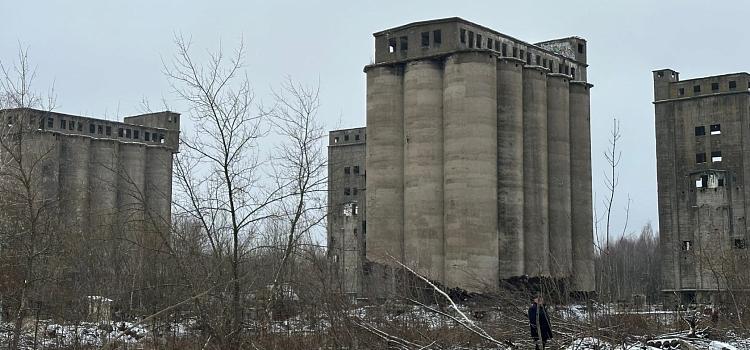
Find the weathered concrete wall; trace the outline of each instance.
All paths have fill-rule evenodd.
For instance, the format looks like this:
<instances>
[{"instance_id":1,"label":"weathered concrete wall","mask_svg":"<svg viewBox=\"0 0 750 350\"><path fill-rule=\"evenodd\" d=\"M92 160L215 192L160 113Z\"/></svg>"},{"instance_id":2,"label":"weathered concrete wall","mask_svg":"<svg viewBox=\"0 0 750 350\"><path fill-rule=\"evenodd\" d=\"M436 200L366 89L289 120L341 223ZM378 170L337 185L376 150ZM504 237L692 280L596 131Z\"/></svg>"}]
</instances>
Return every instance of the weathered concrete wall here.
<instances>
[{"instance_id":1,"label":"weathered concrete wall","mask_svg":"<svg viewBox=\"0 0 750 350\"><path fill-rule=\"evenodd\" d=\"M570 94L569 99L570 139L571 199L571 219L573 271L575 288L579 291L595 291L593 225L593 219L591 155L590 114L590 89L591 85L585 82L573 81L569 85Z\"/></svg>"},{"instance_id":2,"label":"weathered concrete wall","mask_svg":"<svg viewBox=\"0 0 750 350\"><path fill-rule=\"evenodd\" d=\"M460 286L468 290L478 291L479 284L498 280L497 188L497 129L496 60L494 56L485 52L467 52L448 56L445 62L443 109L444 136L445 246L446 284L450 287Z\"/></svg>"},{"instance_id":3,"label":"weathered concrete wall","mask_svg":"<svg viewBox=\"0 0 750 350\"><path fill-rule=\"evenodd\" d=\"M58 194L61 206L65 214L61 215L62 222L75 233L80 233L89 229L89 178L90 138L78 136L68 136L59 138L60 155L59 166L59 189Z\"/></svg>"},{"instance_id":4,"label":"weathered concrete wall","mask_svg":"<svg viewBox=\"0 0 750 350\"><path fill-rule=\"evenodd\" d=\"M522 61L510 58L497 60L497 106L498 112L497 131L498 158L497 163L498 193L499 269L499 278L507 278L524 275L524 251L523 210L524 206L523 135L523 65Z\"/></svg>"},{"instance_id":5,"label":"weathered concrete wall","mask_svg":"<svg viewBox=\"0 0 750 350\"><path fill-rule=\"evenodd\" d=\"M549 219L550 269L553 277L568 277L572 275L572 244L571 205L571 169L569 103L569 77L561 74L549 74L547 81L547 135L548 157L549 207Z\"/></svg>"},{"instance_id":6,"label":"weathered concrete wall","mask_svg":"<svg viewBox=\"0 0 750 350\"><path fill-rule=\"evenodd\" d=\"M95 139L91 139L91 153L89 167L89 194L90 222L92 230L104 233L111 232L115 229L117 220L118 204L117 199L118 185L118 170L119 143L111 140Z\"/></svg>"},{"instance_id":7,"label":"weathered concrete wall","mask_svg":"<svg viewBox=\"0 0 750 350\"><path fill-rule=\"evenodd\" d=\"M415 270L443 284L445 283L445 265L443 212L443 61L423 60L407 63L404 75L404 119L405 139L404 162L404 249L405 263Z\"/></svg>"},{"instance_id":8,"label":"weathered concrete wall","mask_svg":"<svg viewBox=\"0 0 750 350\"><path fill-rule=\"evenodd\" d=\"M523 137L524 151L523 155L524 173L524 231L525 265L526 274L530 276L549 276L549 228L548 205L548 168L547 125L547 73L544 68L533 66L525 66L523 70Z\"/></svg>"}]
</instances>

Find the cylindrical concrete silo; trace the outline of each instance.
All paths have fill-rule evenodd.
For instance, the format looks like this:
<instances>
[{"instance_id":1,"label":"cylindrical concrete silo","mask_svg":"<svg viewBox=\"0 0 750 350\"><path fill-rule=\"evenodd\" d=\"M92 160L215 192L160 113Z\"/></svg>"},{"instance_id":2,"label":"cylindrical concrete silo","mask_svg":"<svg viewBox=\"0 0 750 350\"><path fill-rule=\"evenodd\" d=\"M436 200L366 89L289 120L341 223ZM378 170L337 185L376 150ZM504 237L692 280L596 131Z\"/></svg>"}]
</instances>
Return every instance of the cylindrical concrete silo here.
<instances>
[{"instance_id":1,"label":"cylindrical concrete silo","mask_svg":"<svg viewBox=\"0 0 750 350\"><path fill-rule=\"evenodd\" d=\"M523 64L521 60L506 57L497 61L497 130L498 156L497 160L498 188L499 271L500 278L508 278L524 274L523 206L524 201L523 186L524 180L523 161Z\"/></svg>"},{"instance_id":2,"label":"cylindrical concrete silo","mask_svg":"<svg viewBox=\"0 0 750 350\"><path fill-rule=\"evenodd\" d=\"M39 193L48 207L50 211L54 211L55 206L59 208L59 189L60 159L61 147L60 143L61 135L57 133L49 133L43 132L35 136L39 137L28 138L24 141L27 152L24 155L29 162L24 164L34 171L34 175L41 175L41 181L34 184L41 186Z\"/></svg>"},{"instance_id":3,"label":"cylindrical concrete silo","mask_svg":"<svg viewBox=\"0 0 750 350\"><path fill-rule=\"evenodd\" d=\"M146 156L146 146L141 144L133 143L121 143L119 147L118 208L118 223L125 236L140 242L142 237L145 206L145 178Z\"/></svg>"},{"instance_id":4,"label":"cylindrical concrete silo","mask_svg":"<svg viewBox=\"0 0 750 350\"><path fill-rule=\"evenodd\" d=\"M170 207L171 189L172 153L170 149L160 146L149 146L146 149L145 186L146 190L145 195L147 212L145 224L147 232L152 232L156 235L154 243L159 244L159 237L166 237L169 233L171 220L170 216L171 212Z\"/></svg>"},{"instance_id":5,"label":"cylindrical concrete silo","mask_svg":"<svg viewBox=\"0 0 750 350\"><path fill-rule=\"evenodd\" d=\"M569 77L562 74L548 74L547 81L547 135L548 157L549 207L549 223L550 269L553 277L561 278L571 276L572 270L571 206L570 155L569 96Z\"/></svg>"},{"instance_id":6,"label":"cylindrical concrete silo","mask_svg":"<svg viewBox=\"0 0 750 350\"><path fill-rule=\"evenodd\" d=\"M118 150L119 142L115 140L99 139L91 139L91 153L89 167L89 205L91 221L91 228L93 232L98 232L102 237L107 238L113 234L116 228L116 222L118 206L117 200L118 186Z\"/></svg>"},{"instance_id":7,"label":"cylindrical concrete silo","mask_svg":"<svg viewBox=\"0 0 750 350\"><path fill-rule=\"evenodd\" d=\"M571 190L571 221L572 233L574 288L578 291L595 291L593 255L594 253L592 199L591 146L590 123L590 89L591 85L585 82L573 81L570 84L570 118Z\"/></svg>"},{"instance_id":8,"label":"cylindrical concrete silo","mask_svg":"<svg viewBox=\"0 0 750 350\"><path fill-rule=\"evenodd\" d=\"M458 286L471 291L479 291L481 283L496 283L498 276L497 188L497 128L496 57L486 52L464 52L447 56L444 67L443 113L444 131L444 189L446 277L446 284L449 288Z\"/></svg>"},{"instance_id":9,"label":"cylindrical concrete silo","mask_svg":"<svg viewBox=\"0 0 750 350\"><path fill-rule=\"evenodd\" d=\"M403 83L404 95L404 126L405 134L404 167L404 257L406 265L432 280L444 283L444 267L445 259L443 243L443 110L443 61L421 60L406 64Z\"/></svg>"},{"instance_id":10,"label":"cylindrical concrete silo","mask_svg":"<svg viewBox=\"0 0 750 350\"><path fill-rule=\"evenodd\" d=\"M526 274L530 276L549 276L549 232L548 209L548 169L547 126L547 73L545 68L534 66L525 66L523 70L523 136L524 152L523 156L524 170L524 232L525 266Z\"/></svg>"},{"instance_id":11,"label":"cylindrical concrete silo","mask_svg":"<svg viewBox=\"0 0 750 350\"><path fill-rule=\"evenodd\" d=\"M88 199L90 146L91 138L74 135L64 135L59 139L60 149L59 195L61 210L65 214L61 215L62 223L73 232L81 233L89 227L89 207Z\"/></svg>"},{"instance_id":12,"label":"cylindrical concrete silo","mask_svg":"<svg viewBox=\"0 0 750 350\"><path fill-rule=\"evenodd\" d=\"M404 140L403 117L403 69L399 66L374 66L366 68L367 80L367 102L366 195L368 223L368 230L366 238L366 254L369 261L375 263L371 266L372 276L378 276L377 280L373 279L368 288L371 295L381 295L393 293L393 272L385 266L394 266L393 259L403 262L403 209L404 199L403 166Z\"/></svg>"}]
</instances>

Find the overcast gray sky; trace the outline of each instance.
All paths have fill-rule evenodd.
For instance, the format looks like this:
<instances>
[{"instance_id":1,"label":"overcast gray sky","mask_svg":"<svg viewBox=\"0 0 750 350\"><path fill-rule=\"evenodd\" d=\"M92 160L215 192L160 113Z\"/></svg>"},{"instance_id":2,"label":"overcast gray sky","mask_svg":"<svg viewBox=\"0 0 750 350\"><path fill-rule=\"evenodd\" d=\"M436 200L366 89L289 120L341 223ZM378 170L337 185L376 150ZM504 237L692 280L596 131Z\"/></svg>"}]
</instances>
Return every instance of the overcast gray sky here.
<instances>
[{"instance_id":1,"label":"overcast gray sky","mask_svg":"<svg viewBox=\"0 0 750 350\"><path fill-rule=\"evenodd\" d=\"M746 37L750 23L750 1L703 2L699 1L386 1L303 1L109 1L17 1L5 0L0 6L0 61L8 65L14 58L19 44L29 47L30 60L37 66L36 89L44 90L54 82L60 112L114 119L137 113L139 102L146 96L156 106L163 96L178 113L185 111L172 95L162 71L161 57L170 58L176 51L173 41L175 33L192 36L196 55L222 46L231 50L243 36L248 52L247 73L260 100L269 101L268 90L288 75L297 81L314 84L320 79L323 105L320 117L330 126L355 127L365 125L365 75L361 69L374 58L374 32L416 21L458 16L531 43L575 35L588 39L589 81L595 85L591 93L591 107L593 186L600 214L607 191L602 178L607 166L604 156L613 119L620 119L622 159L613 225L621 232L628 193L632 201L627 232L637 231L650 220L658 228L652 70L663 68L677 69L683 79L748 70L750 51Z\"/></svg>"}]
</instances>

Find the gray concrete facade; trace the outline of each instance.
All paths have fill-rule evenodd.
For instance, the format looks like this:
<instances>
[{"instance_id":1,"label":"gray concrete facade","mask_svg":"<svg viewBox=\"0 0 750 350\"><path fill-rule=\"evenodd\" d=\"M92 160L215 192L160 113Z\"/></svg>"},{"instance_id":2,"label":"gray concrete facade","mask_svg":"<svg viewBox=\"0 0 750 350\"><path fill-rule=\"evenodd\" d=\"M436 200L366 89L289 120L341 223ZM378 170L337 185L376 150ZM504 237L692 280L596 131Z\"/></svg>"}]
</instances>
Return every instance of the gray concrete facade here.
<instances>
[{"instance_id":1,"label":"gray concrete facade","mask_svg":"<svg viewBox=\"0 0 750 350\"><path fill-rule=\"evenodd\" d=\"M668 295L678 294L684 303L695 301L708 302L714 293L727 288L726 282L712 271L712 265L744 252L749 227L746 219L750 213L750 188L743 183L750 174L750 152L745 150L747 137L750 133L750 73L739 73L685 80L679 80L679 72L669 69L653 71L660 237L664 292Z\"/></svg>"},{"instance_id":2,"label":"gray concrete facade","mask_svg":"<svg viewBox=\"0 0 750 350\"><path fill-rule=\"evenodd\" d=\"M145 243L162 242L149 236L157 227L162 234L168 234L171 225L172 155L178 152L179 138L179 113L165 112L123 118L125 122L118 122L31 109L0 110L0 116L14 122L2 124L4 135L13 135L14 128L26 127L30 136L26 142L36 149L42 149L43 174L42 191L47 198L53 198L59 209L60 222L73 232L83 234L83 237L93 237L116 231L128 238Z\"/></svg>"},{"instance_id":3,"label":"gray concrete facade","mask_svg":"<svg viewBox=\"0 0 750 350\"><path fill-rule=\"evenodd\" d=\"M395 292L394 267L400 262L445 286L477 292L502 280L523 275L574 278L576 291L594 291L590 145L588 91L591 85L586 82L586 40L575 37L530 44L457 17L414 23L375 33L375 63L364 68L367 76L366 207L369 231L363 243L362 275L357 292L378 296ZM329 179L329 193L339 193L341 185ZM574 86L585 86L585 98L574 96ZM574 168L573 159L584 164L581 168ZM585 193L572 196L578 187ZM337 235L329 226L329 238ZM575 212L574 206L588 207Z\"/></svg>"}]
</instances>

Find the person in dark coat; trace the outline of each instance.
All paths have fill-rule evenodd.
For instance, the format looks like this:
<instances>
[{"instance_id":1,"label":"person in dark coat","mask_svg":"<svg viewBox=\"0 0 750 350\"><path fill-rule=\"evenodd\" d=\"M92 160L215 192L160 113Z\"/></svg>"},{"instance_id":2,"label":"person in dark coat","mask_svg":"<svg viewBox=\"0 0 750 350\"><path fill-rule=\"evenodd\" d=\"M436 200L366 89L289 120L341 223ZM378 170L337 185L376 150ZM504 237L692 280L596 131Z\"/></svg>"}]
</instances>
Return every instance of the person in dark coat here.
<instances>
[{"instance_id":1,"label":"person in dark coat","mask_svg":"<svg viewBox=\"0 0 750 350\"><path fill-rule=\"evenodd\" d=\"M547 340L553 338L550 321L548 317L544 303L544 299L540 295L533 298L533 305L529 308L528 312L531 336L535 343L537 350L539 350L539 346L538 342L539 338L539 329L541 330L542 348L543 350L545 348Z\"/></svg>"}]
</instances>

